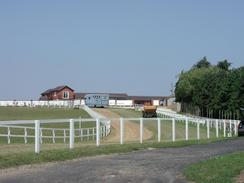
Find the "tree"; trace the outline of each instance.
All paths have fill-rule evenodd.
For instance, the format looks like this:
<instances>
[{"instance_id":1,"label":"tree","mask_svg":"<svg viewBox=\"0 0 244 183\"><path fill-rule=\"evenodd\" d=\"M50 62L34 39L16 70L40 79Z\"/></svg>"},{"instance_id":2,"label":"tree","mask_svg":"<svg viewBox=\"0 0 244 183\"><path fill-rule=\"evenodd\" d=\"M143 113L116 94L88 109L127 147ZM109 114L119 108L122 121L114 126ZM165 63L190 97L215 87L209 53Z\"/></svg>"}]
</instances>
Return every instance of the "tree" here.
<instances>
[{"instance_id":1,"label":"tree","mask_svg":"<svg viewBox=\"0 0 244 183\"><path fill-rule=\"evenodd\" d=\"M205 116L209 116L210 113L212 117L218 118L220 114L224 114L231 118L238 116L238 111L240 111L240 107L244 108L244 67L228 70L231 64L226 60L221 61L215 66L211 65L207 60L205 56L204 58L195 64L189 71L183 72L179 75L179 78L176 84L175 91L176 101L182 103L182 112L189 112L191 113L197 110L201 110L201 115ZM244 119L244 112L243 117Z\"/></svg>"},{"instance_id":2,"label":"tree","mask_svg":"<svg viewBox=\"0 0 244 183\"><path fill-rule=\"evenodd\" d=\"M208 68L212 65L210 63L205 56L198 62L196 62L198 63L194 65L193 68L199 68L197 69L202 68Z\"/></svg>"},{"instance_id":3,"label":"tree","mask_svg":"<svg viewBox=\"0 0 244 183\"><path fill-rule=\"evenodd\" d=\"M222 60L224 61L219 61L217 65L217 67L219 67L221 69L228 71L230 66L231 66L232 63L231 63L226 60Z\"/></svg>"}]
</instances>

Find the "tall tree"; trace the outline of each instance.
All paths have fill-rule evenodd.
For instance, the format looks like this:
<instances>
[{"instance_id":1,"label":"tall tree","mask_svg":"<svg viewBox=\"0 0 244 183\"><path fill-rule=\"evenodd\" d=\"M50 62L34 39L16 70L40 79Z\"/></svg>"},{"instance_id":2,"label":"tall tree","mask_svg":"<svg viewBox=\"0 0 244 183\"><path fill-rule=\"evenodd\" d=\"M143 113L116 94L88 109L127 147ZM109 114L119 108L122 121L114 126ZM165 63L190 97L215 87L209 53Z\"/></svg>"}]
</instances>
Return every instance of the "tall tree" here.
<instances>
[{"instance_id":1,"label":"tall tree","mask_svg":"<svg viewBox=\"0 0 244 183\"><path fill-rule=\"evenodd\" d=\"M208 68L212 65L211 64L207 59L205 55L199 62L196 62L198 63L194 65L193 68Z\"/></svg>"},{"instance_id":2,"label":"tall tree","mask_svg":"<svg viewBox=\"0 0 244 183\"><path fill-rule=\"evenodd\" d=\"M212 117L219 117L221 113L227 114L232 117L237 115L237 111L239 111L240 107L244 108L244 66L236 69L229 69L231 64L226 60L219 62L217 66L213 66L207 61L206 56L188 71L181 73L178 80L176 84L175 91L176 101L183 103L183 112L190 112L194 109L198 108L201 112L202 115L207 116L210 112Z\"/></svg>"},{"instance_id":3,"label":"tall tree","mask_svg":"<svg viewBox=\"0 0 244 183\"><path fill-rule=\"evenodd\" d=\"M230 66L231 66L232 63L231 63L226 60L222 60L224 61L219 61L217 65L217 67L219 67L221 69L228 71Z\"/></svg>"}]
</instances>

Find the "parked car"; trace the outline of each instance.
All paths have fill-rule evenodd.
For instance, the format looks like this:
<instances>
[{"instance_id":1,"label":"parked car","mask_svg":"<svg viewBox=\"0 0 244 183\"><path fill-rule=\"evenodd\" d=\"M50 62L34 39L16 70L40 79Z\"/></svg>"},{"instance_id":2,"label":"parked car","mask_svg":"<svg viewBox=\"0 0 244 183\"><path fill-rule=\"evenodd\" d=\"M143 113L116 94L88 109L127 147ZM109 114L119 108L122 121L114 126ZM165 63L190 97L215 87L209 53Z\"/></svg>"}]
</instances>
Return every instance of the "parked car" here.
<instances>
[{"instance_id":1,"label":"parked car","mask_svg":"<svg viewBox=\"0 0 244 183\"><path fill-rule=\"evenodd\" d=\"M238 136L244 135L244 121L241 121L238 126Z\"/></svg>"}]
</instances>

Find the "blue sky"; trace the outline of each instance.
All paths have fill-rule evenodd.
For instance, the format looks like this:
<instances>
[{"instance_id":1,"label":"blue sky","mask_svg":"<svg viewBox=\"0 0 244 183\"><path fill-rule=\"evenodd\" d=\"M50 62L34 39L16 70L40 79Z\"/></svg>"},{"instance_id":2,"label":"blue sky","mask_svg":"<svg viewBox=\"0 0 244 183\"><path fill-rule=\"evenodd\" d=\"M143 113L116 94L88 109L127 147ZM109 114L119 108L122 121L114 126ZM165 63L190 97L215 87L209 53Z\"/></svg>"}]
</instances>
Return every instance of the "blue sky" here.
<instances>
[{"instance_id":1,"label":"blue sky","mask_svg":"<svg viewBox=\"0 0 244 183\"><path fill-rule=\"evenodd\" d=\"M101 1L66 1L62 0L50 1L46 0L38 1L33 0L27 1L2 0L0 6L0 99L38 99L40 93L46 89L65 84L73 88L78 92L125 92L131 95L166 95L170 93L171 84L176 82L178 73L189 68L205 55L214 65L220 60L227 59L233 63L232 67L238 67L244 64L244 53L243 49L244 37L244 1L216 0L197 1L193 0L144 1L138 0L109 1L105 0Z\"/></svg>"}]
</instances>

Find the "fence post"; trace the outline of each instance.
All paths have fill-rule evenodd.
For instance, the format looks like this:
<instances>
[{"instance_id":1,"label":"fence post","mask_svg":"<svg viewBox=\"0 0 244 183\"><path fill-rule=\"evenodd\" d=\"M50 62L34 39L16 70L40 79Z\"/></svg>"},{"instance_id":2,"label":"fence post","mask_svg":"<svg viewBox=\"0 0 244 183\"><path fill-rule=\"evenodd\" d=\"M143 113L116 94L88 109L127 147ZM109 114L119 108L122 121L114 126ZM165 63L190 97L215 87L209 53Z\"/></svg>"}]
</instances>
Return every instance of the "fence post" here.
<instances>
[{"instance_id":1,"label":"fence post","mask_svg":"<svg viewBox=\"0 0 244 183\"><path fill-rule=\"evenodd\" d=\"M64 140L63 138L65 144L66 142L66 130L65 129L63 130L64 134Z\"/></svg>"},{"instance_id":2,"label":"fence post","mask_svg":"<svg viewBox=\"0 0 244 183\"><path fill-rule=\"evenodd\" d=\"M215 120L216 127L215 125L216 131L216 138L220 137L219 136L219 132L218 123L218 119Z\"/></svg>"},{"instance_id":3,"label":"fence post","mask_svg":"<svg viewBox=\"0 0 244 183\"><path fill-rule=\"evenodd\" d=\"M11 134L10 127L8 127L8 137L7 135L8 140L8 144L10 144L11 143L10 138Z\"/></svg>"},{"instance_id":4,"label":"fence post","mask_svg":"<svg viewBox=\"0 0 244 183\"><path fill-rule=\"evenodd\" d=\"M124 142L124 119L122 118L120 118L120 144L123 144Z\"/></svg>"},{"instance_id":5,"label":"fence post","mask_svg":"<svg viewBox=\"0 0 244 183\"><path fill-rule=\"evenodd\" d=\"M210 136L210 123L208 118L207 120L207 137L209 140Z\"/></svg>"},{"instance_id":6,"label":"fence post","mask_svg":"<svg viewBox=\"0 0 244 183\"><path fill-rule=\"evenodd\" d=\"M235 119L234 123L235 127L235 136L237 136L237 121Z\"/></svg>"},{"instance_id":7,"label":"fence post","mask_svg":"<svg viewBox=\"0 0 244 183\"><path fill-rule=\"evenodd\" d=\"M35 153L39 153L40 151L40 121L39 120L35 120Z\"/></svg>"},{"instance_id":8,"label":"fence post","mask_svg":"<svg viewBox=\"0 0 244 183\"><path fill-rule=\"evenodd\" d=\"M52 142L55 143L55 131L56 130L52 129Z\"/></svg>"},{"instance_id":9,"label":"fence post","mask_svg":"<svg viewBox=\"0 0 244 183\"><path fill-rule=\"evenodd\" d=\"M232 137L232 124L230 119L229 121L229 132L228 137Z\"/></svg>"},{"instance_id":10,"label":"fence post","mask_svg":"<svg viewBox=\"0 0 244 183\"><path fill-rule=\"evenodd\" d=\"M98 119L96 119L96 146L98 147L100 144L100 120Z\"/></svg>"},{"instance_id":11,"label":"fence post","mask_svg":"<svg viewBox=\"0 0 244 183\"><path fill-rule=\"evenodd\" d=\"M224 121L224 137L226 137L226 121L224 119L223 123Z\"/></svg>"},{"instance_id":12,"label":"fence post","mask_svg":"<svg viewBox=\"0 0 244 183\"><path fill-rule=\"evenodd\" d=\"M26 145L27 143L27 128L24 128L24 141Z\"/></svg>"},{"instance_id":13,"label":"fence post","mask_svg":"<svg viewBox=\"0 0 244 183\"><path fill-rule=\"evenodd\" d=\"M140 142L142 145L143 141L143 118L140 118Z\"/></svg>"},{"instance_id":14,"label":"fence post","mask_svg":"<svg viewBox=\"0 0 244 183\"><path fill-rule=\"evenodd\" d=\"M175 118L172 118L172 141L175 142Z\"/></svg>"},{"instance_id":15,"label":"fence post","mask_svg":"<svg viewBox=\"0 0 244 183\"><path fill-rule=\"evenodd\" d=\"M201 121L197 120L197 140L200 140L200 122Z\"/></svg>"},{"instance_id":16,"label":"fence post","mask_svg":"<svg viewBox=\"0 0 244 183\"><path fill-rule=\"evenodd\" d=\"M158 134L158 142L162 141L161 140L161 120L159 117L157 120Z\"/></svg>"},{"instance_id":17,"label":"fence post","mask_svg":"<svg viewBox=\"0 0 244 183\"><path fill-rule=\"evenodd\" d=\"M72 119L70 119L70 141L69 148L72 149L74 148L74 120Z\"/></svg>"},{"instance_id":18,"label":"fence post","mask_svg":"<svg viewBox=\"0 0 244 183\"><path fill-rule=\"evenodd\" d=\"M185 121L185 139L188 140L189 138L189 132L188 123L188 119L186 116Z\"/></svg>"}]
</instances>

